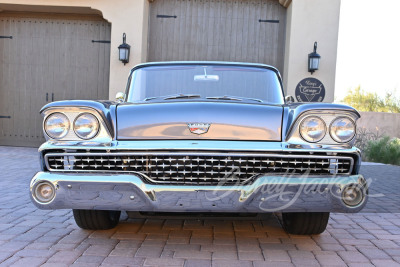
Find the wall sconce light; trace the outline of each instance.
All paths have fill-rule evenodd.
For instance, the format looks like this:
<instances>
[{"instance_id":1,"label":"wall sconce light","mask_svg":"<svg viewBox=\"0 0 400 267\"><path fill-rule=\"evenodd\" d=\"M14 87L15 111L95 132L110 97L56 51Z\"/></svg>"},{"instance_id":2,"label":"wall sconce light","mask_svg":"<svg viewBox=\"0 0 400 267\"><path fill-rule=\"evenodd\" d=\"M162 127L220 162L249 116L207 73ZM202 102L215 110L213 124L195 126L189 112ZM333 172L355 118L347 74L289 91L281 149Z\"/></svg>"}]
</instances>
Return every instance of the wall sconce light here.
<instances>
[{"instance_id":1,"label":"wall sconce light","mask_svg":"<svg viewBox=\"0 0 400 267\"><path fill-rule=\"evenodd\" d=\"M119 51L119 60L124 63L124 65L129 62L130 49L130 45L128 44L126 44L126 35L127 34L123 33L123 43L118 47Z\"/></svg>"},{"instance_id":2,"label":"wall sconce light","mask_svg":"<svg viewBox=\"0 0 400 267\"><path fill-rule=\"evenodd\" d=\"M314 45L314 50L312 53L308 54L308 70L311 74L319 68L319 64L321 56L316 52L317 48L317 42L315 42Z\"/></svg>"}]
</instances>

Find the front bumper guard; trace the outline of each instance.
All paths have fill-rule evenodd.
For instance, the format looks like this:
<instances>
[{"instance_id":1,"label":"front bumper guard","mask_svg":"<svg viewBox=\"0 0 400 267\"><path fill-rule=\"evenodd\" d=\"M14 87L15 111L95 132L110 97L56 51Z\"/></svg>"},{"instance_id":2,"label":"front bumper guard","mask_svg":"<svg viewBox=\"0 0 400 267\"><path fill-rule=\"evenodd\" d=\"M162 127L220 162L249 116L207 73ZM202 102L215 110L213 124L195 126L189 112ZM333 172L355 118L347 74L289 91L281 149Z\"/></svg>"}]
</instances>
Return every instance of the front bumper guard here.
<instances>
[{"instance_id":1,"label":"front bumper guard","mask_svg":"<svg viewBox=\"0 0 400 267\"><path fill-rule=\"evenodd\" d=\"M329 176L324 177L318 176L310 177L286 176L260 176L252 184L232 186L203 186L171 185L148 184L142 181L139 176L130 174L107 174L101 173L91 174L38 172L32 179L30 186L31 198L34 204L41 209L85 209L108 210L144 211L167 212L247 212L251 213L274 212L357 212L363 208L367 201L367 184L362 175L340 176L335 177ZM342 199L342 191L349 186L357 186L363 189L362 201L357 206L350 206L345 204ZM53 185L55 191L54 198L46 203L40 202L35 195L36 187L45 181Z\"/></svg>"}]
</instances>

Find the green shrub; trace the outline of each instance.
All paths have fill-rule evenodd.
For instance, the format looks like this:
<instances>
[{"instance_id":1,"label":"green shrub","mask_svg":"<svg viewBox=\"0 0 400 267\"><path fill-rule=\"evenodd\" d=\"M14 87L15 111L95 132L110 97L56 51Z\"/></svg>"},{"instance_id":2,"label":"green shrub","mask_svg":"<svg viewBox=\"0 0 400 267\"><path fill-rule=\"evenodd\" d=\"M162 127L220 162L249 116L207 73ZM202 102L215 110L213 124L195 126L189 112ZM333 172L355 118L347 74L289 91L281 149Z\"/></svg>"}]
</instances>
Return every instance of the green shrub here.
<instances>
[{"instance_id":1,"label":"green shrub","mask_svg":"<svg viewBox=\"0 0 400 267\"><path fill-rule=\"evenodd\" d=\"M363 91L359 86L353 90L349 90L347 94L341 102L342 102L355 108L359 111L387 112L394 113L400 113L400 99L396 96L395 92L387 93L386 94L385 98L379 97L377 93L367 92Z\"/></svg>"},{"instance_id":2,"label":"green shrub","mask_svg":"<svg viewBox=\"0 0 400 267\"><path fill-rule=\"evenodd\" d=\"M379 140L373 141L369 141L364 152L365 152L365 156L368 161L384 163L389 164L400 165L400 138L395 138L391 139L387 136L385 136Z\"/></svg>"}]
</instances>

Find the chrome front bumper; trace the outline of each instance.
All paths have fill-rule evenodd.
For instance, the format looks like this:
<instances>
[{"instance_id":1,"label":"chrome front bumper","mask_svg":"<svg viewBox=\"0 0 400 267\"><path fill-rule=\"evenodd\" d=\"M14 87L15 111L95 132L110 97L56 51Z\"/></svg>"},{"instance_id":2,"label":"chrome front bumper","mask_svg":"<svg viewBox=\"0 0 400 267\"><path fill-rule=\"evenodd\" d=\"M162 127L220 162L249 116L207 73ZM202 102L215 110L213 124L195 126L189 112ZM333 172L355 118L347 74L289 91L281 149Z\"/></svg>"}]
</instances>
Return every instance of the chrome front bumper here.
<instances>
[{"instance_id":1,"label":"chrome front bumper","mask_svg":"<svg viewBox=\"0 0 400 267\"><path fill-rule=\"evenodd\" d=\"M144 211L167 212L244 212L255 213L284 211L285 212L358 212L364 207L367 201L367 184L362 175L339 176L335 177L329 176L309 176L305 177L293 176L261 176L253 183L248 185L228 186L190 186L160 185L144 183L139 176L130 174L80 173L64 173L38 172L32 179L30 186L31 198L34 204L41 209L86 209L109 210ZM345 204L342 199L343 189L351 185L356 185L364 189L363 199L359 205L351 207ZM48 182L55 187L55 196L49 203L41 203L35 196L35 187L43 182Z\"/></svg>"}]
</instances>

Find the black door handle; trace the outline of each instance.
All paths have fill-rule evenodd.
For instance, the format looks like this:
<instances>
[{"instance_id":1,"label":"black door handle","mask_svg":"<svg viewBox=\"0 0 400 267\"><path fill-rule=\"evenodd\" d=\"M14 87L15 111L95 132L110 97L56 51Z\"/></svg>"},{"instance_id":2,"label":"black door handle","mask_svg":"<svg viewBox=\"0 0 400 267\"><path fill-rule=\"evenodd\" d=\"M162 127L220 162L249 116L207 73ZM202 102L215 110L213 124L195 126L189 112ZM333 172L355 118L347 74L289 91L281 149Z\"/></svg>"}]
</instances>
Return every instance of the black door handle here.
<instances>
[{"instance_id":1,"label":"black door handle","mask_svg":"<svg viewBox=\"0 0 400 267\"><path fill-rule=\"evenodd\" d=\"M48 102L48 93L46 93L46 102Z\"/></svg>"},{"instance_id":2,"label":"black door handle","mask_svg":"<svg viewBox=\"0 0 400 267\"><path fill-rule=\"evenodd\" d=\"M12 117L10 116L0 116L0 118L6 118L10 119Z\"/></svg>"}]
</instances>

